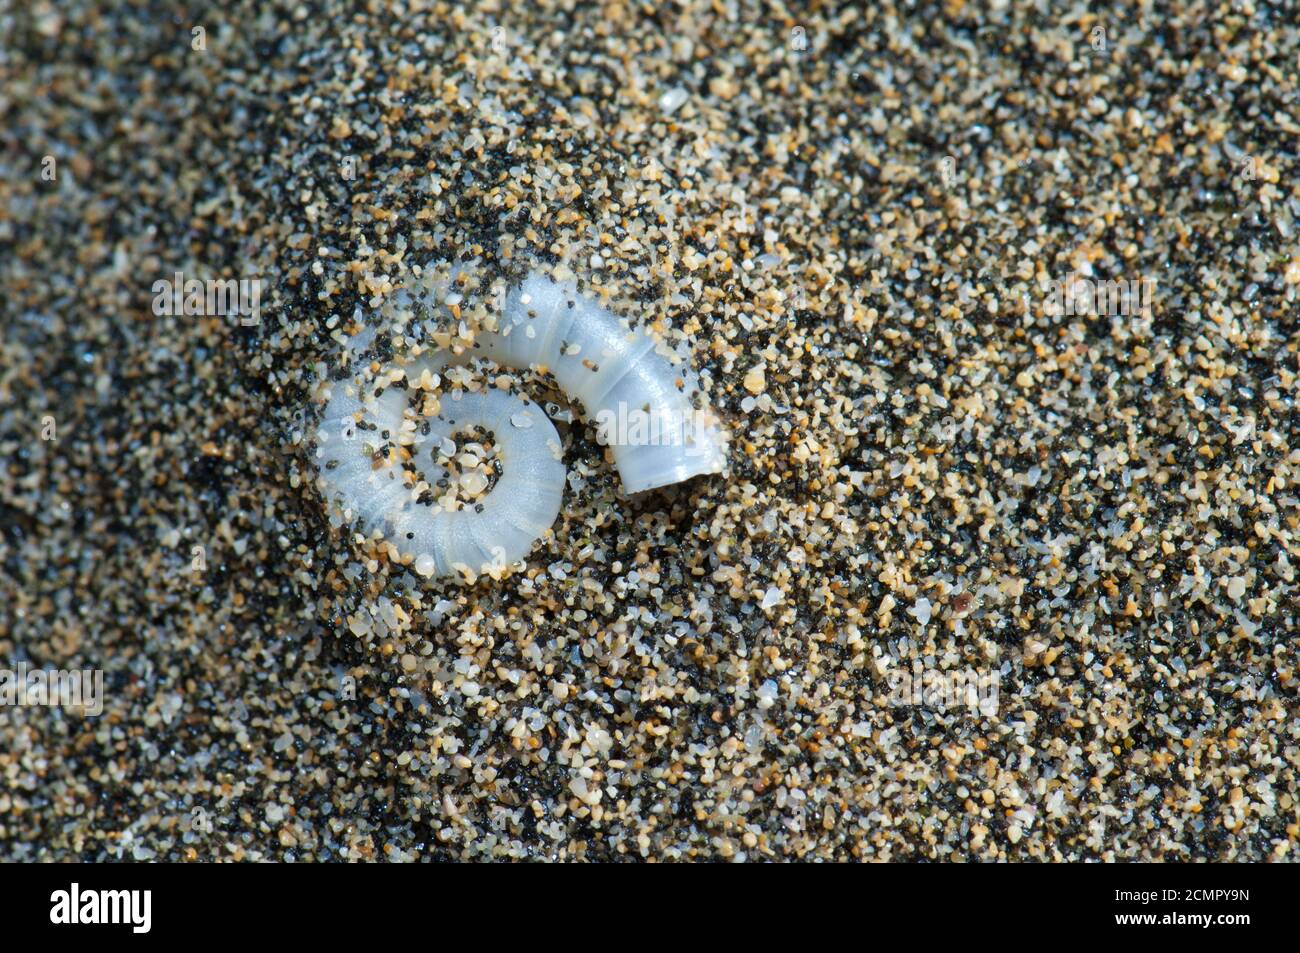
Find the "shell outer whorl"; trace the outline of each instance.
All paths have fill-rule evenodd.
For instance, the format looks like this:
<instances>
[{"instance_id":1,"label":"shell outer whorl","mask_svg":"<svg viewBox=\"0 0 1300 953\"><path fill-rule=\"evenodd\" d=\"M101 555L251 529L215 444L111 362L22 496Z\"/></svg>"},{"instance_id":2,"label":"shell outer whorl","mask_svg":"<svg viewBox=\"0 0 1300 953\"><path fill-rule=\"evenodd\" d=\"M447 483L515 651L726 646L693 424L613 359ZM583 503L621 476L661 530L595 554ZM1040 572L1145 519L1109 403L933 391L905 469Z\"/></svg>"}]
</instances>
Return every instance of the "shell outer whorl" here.
<instances>
[{"instance_id":1,"label":"shell outer whorl","mask_svg":"<svg viewBox=\"0 0 1300 953\"><path fill-rule=\"evenodd\" d=\"M647 330L630 328L624 320L580 293L573 282L560 283L534 273L507 296L501 330L483 337L484 352L512 368L547 367L567 394L581 402L586 416L596 424L601 441L611 447L625 492L631 494L680 482L697 475L722 473L726 462L726 434L719 420L711 412L694 408L691 398L697 389L689 369L669 362Z\"/></svg>"}]
</instances>

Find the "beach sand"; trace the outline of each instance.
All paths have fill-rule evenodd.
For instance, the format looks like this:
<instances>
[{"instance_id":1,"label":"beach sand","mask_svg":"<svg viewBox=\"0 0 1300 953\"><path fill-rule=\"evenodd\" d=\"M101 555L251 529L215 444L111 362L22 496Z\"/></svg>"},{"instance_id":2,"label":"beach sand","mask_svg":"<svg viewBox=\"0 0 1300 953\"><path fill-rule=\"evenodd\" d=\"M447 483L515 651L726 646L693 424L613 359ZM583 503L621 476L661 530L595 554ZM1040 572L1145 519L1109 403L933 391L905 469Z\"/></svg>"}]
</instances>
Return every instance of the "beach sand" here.
<instances>
[{"instance_id":1,"label":"beach sand","mask_svg":"<svg viewBox=\"0 0 1300 953\"><path fill-rule=\"evenodd\" d=\"M0 704L0 860L1294 860L1300 822L1297 692L1300 442L1295 400L1300 332L1300 28L1266 3L1122 4L1099 16L1031 3L791 6L756 4L224 4L199 18L80 1L18 5L0 21L0 667L103 671L102 714ZM319 384L339 370L340 343L432 262L446 258L510 282L533 268L574 275L585 291L687 355L731 437L728 473L628 498L592 428L541 373L524 384L555 405L569 481L559 519L520 569L501 579L425 580L330 520L314 481ZM245 281L247 314L175 313L164 287L175 277Z\"/></svg>"}]
</instances>

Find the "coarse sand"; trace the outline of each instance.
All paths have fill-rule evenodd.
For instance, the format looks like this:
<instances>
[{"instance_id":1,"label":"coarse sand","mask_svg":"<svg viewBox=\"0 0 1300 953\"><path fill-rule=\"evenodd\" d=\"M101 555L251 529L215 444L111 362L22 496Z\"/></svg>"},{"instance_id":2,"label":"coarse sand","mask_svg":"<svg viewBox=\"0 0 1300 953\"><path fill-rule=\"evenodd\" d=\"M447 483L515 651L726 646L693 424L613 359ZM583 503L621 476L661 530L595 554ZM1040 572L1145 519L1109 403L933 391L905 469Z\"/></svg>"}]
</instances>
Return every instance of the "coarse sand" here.
<instances>
[{"instance_id":1,"label":"coarse sand","mask_svg":"<svg viewBox=\"0 0 1300 953\"><path fill-rule=\"evenodd\" d=\"M36 705L0 704L0 859L1294 860L1300 825L1297 695L1300 433L1295 402L1300 344L1300 27L1280 3L1215 3L865 3L794 5L747 3L224 3L182 16L171 4L37 2L4 6L0 26L0 667L103 671L102 715ZM627 498L592 426L539 369L516 380L557 424L568 478L559 518L521 565L497 578L427 580L326 512L313 465L321 386L342 372L348 335L372 327L375 366L414 345L392 300L440 259L466 263L486 289L537 269L563 277L689 359L731 438L728 472ZM185 282L245 281L236 314L165 303L176 274ZM481 294L449 328L470 341L492 304Z\"/></svg>"}]
</instances>

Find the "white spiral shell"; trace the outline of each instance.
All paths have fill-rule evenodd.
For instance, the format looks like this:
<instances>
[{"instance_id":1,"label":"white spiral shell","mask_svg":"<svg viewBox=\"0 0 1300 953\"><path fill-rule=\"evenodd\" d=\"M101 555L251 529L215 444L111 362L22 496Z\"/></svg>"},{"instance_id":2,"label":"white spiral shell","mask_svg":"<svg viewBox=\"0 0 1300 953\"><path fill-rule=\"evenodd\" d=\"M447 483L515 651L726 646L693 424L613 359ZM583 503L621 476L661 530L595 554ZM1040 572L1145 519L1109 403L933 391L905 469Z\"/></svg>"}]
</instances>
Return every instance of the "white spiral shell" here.
<instances>
[{"instance_id":1,"label":"white spiral shell","mask_svg":"<svg viewBox=\"0 0 1300 953\"><path fill-rule=\"evenodd\" d=\"M317 437L318 486L348 519L370 531L379 530L421 575L477 575L522 559L557 517L565 481L559 435L541 408L495 387L479 392L444 389L436 418L411 413L406 390L348 379L332 386ZM634 493L724 469L725 441L722 428L709 412L692 407L687 377L659 352L656 340L579 293L575 285L533 274L507 295L497 331L478 333L473 354L456 357L444 350L421 354L403 368L408 382L439 373L470 356L483 356L509 368L548 370L567 394L579 401L611 450L625 490ZM492 433L502 471L496 485L476 507L450 511L429 498L428 486L448 477L436 455L456 434L474 425ZM392 461L375 462L375 443L367 434L387 435L383 442L406 446L421 482ZM354 351L369 342L369 330L352 341Z\"/></svg>"}]
</instances>

